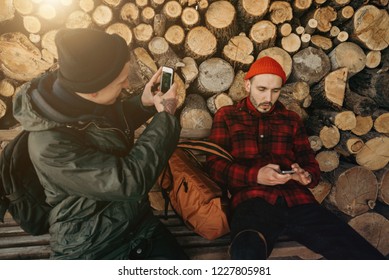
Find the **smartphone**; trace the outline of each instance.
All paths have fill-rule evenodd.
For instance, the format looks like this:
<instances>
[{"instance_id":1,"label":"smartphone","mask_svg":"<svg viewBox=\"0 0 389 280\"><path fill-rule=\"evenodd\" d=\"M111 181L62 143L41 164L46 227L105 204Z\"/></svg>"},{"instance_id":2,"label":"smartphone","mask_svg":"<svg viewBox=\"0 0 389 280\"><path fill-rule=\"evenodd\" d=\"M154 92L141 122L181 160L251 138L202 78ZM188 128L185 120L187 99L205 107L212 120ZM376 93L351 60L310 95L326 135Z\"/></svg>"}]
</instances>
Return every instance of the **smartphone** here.
<instances>
[{"instance_id":1,"label":"smartphone","mask_svg":"<svg viewBox=\"0 0 389 280\"><path fill-rule=\"evenodd\" d=\"M164 66L162 68L161 82L160 83L161 87L161 91L162 93L166 93L170 88L173 83L174 70L170 67Z\"/></svg>"},{"instance_id":2,"label":"smartphone","mask_svg":"<svg viewBox=\"0 0 389 280\"><path fill-rule=\"evenodd\" d=\"M281 174L293 174L296 172L293 170L283 170L282 169Z\"/></svg>"}]
</instances>

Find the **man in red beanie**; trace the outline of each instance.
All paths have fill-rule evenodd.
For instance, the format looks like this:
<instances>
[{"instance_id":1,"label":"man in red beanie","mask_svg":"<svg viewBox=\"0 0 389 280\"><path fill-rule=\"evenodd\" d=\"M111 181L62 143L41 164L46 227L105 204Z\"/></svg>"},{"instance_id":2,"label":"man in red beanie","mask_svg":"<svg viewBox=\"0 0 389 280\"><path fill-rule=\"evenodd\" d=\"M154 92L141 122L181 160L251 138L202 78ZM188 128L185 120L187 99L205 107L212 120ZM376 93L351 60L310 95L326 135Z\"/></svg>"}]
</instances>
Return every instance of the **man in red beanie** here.
<instances>
[{"instance_id":1,"label":"man in red beanie","mask_svg":"<svg viewBox=\"0 0 389 280\"><path fill-rule=\"evenodd\" d=\"M248 96L237 104L220 108L215 115L211 133L209 139L229 151L235 157L232 162L214 155L206 157L211 177L220 184L227 187L231 195L231 239L230 254L232 259L264 259L268 258L280 234L286 234L327 259L385 259L380 253L346 223L341 220L328 210L318 204L309 189L315 187L320 179L320 171L301 119L295 112L288 110L278 100L282 87L286 81L286 75L281 65L275 60L269 57L263 57L254 62L245 76L245 86Z\"/></svg>"},{"instance_id":2,"label":"man in red beanie","mask_svg":"<svg viewBox=\"0 0 389 280\"><path fill-rule=\"evenodd\" d=\"M124 39L117 35L90 29L65 29L58 32L55 40L58 52L59 71L48 73L26 84L15 96L14 115L24 128L29 131L29 146L30 156L46 194L46 202L52 206L49 217L50 245L53 259L187 259L186 255L173 236L153 214L148 198L148 194L177 145L181 128L175 114L177 104L175 83L164 95L160 90L152 91L153 86L158 83L162 70L158 70L145 86L143 92L130 98L121 92L128 87L128 75L131 70L128 47ZM153 120L134 144L134 131L153 116Z\"/></svg>"}]
</instances>

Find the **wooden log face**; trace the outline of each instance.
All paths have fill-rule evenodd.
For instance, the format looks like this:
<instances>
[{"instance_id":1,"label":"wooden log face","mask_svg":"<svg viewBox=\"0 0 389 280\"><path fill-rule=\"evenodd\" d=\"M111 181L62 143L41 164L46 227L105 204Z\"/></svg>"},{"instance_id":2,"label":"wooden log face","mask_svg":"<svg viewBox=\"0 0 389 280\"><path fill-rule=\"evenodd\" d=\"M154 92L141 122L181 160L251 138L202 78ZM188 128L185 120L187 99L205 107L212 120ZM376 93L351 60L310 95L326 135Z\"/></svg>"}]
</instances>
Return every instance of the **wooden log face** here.
<instances>
[{"instance_id":1,"label":"wooden log face","mask_svg":"<svg viewBox=\"0 0 389 280\"><path fill-rule=\"evenodd\" d=\"M371 244L376 248L384 255L389 254L389 220L377 213L366 213L361 215L350 220L349 225L352 227L361 235Z\"/></svg>"},{"instance_id":2,"label":"wooden log face","mask_svg":"<svg viewBox=\"0 0 389 280\"><path fill-rule=\"evenodd\" d=\"M358 40L371 50L382 50L388 47L389 41L389 16L387 11L382 9L381 10L376 7L372 5L366 5L357 10L355 13L353 21L354 25L354 34Z\"/></svg>"},{"instance_id":3,"label":"wooden log face","mask_svg":"<svg viewBox=\"0 0 389 280\"><path fill-rule=\"evenodd\" d=\"M222 59L218 58L212 58L207 60L200 64L199 69L199 76L198 78L199 90L208 97L216 93L222 92L228 90L232 83L234 78L234 73L233 69L229 63Z\"/></svg>"},{"instance_id":4,"label":"wooden log face","mask_svg":"<svg viewBox=\"0 0 389 280\"><path fill-rule=\"evenodd\" d=\"M360 215L368 211L374 207L374 202L376 201L378 192L377 180L373 172L360 166L356 166L348 169L339 176L335 186L335 199L337 203L337 207L343 212L352 217Z\"/></svg>"}]
</instances>

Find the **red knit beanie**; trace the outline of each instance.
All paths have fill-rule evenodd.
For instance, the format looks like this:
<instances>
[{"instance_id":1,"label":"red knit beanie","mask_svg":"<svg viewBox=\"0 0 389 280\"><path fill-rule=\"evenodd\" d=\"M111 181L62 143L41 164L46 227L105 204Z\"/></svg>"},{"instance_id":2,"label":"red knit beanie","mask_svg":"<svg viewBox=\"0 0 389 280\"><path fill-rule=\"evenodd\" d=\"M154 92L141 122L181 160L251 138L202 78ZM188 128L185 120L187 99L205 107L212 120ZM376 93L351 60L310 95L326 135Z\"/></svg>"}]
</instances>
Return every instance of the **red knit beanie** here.
<instances>
[{"instance_id":1,"label":"red knit beanie","mask_svg":"<svg viewBox=\"0 0 389 280\"><path fill-rule=\"evenodd\" d=\"M273 74L278 76L282 78L283 84L285 84L286 80L286 75L282 67L277 61L272 58L268 56L267 56L260 58L254 62L251 66L249 70L246 74L244 78L246 80L251 78L254 76L261 74Z\"/></svg>"}]
</instances>

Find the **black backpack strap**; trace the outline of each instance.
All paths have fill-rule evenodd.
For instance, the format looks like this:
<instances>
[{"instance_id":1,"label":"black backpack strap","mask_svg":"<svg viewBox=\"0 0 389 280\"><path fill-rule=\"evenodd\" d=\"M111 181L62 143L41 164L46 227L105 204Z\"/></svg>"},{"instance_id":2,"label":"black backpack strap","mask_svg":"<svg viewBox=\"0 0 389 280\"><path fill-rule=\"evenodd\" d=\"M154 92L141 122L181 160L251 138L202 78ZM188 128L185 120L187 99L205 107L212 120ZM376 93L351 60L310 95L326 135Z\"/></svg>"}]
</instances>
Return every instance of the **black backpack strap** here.
<instances>
[{"instance_id":1,"label":"black backpack strap","mask_svg":"<svg viewBox=\"0 0 389 280\"><path fill-rule=\"evenodd\" d=\"M202 151L208 154L211 154L219 156L231 161L233 160L233 156L227 151L223 148L216 144L208 141L198 140L186 140L184 141L180 141L177 146L177 147L182 148L186 150L193 150Z\"/></svg>"}]
</instances>

